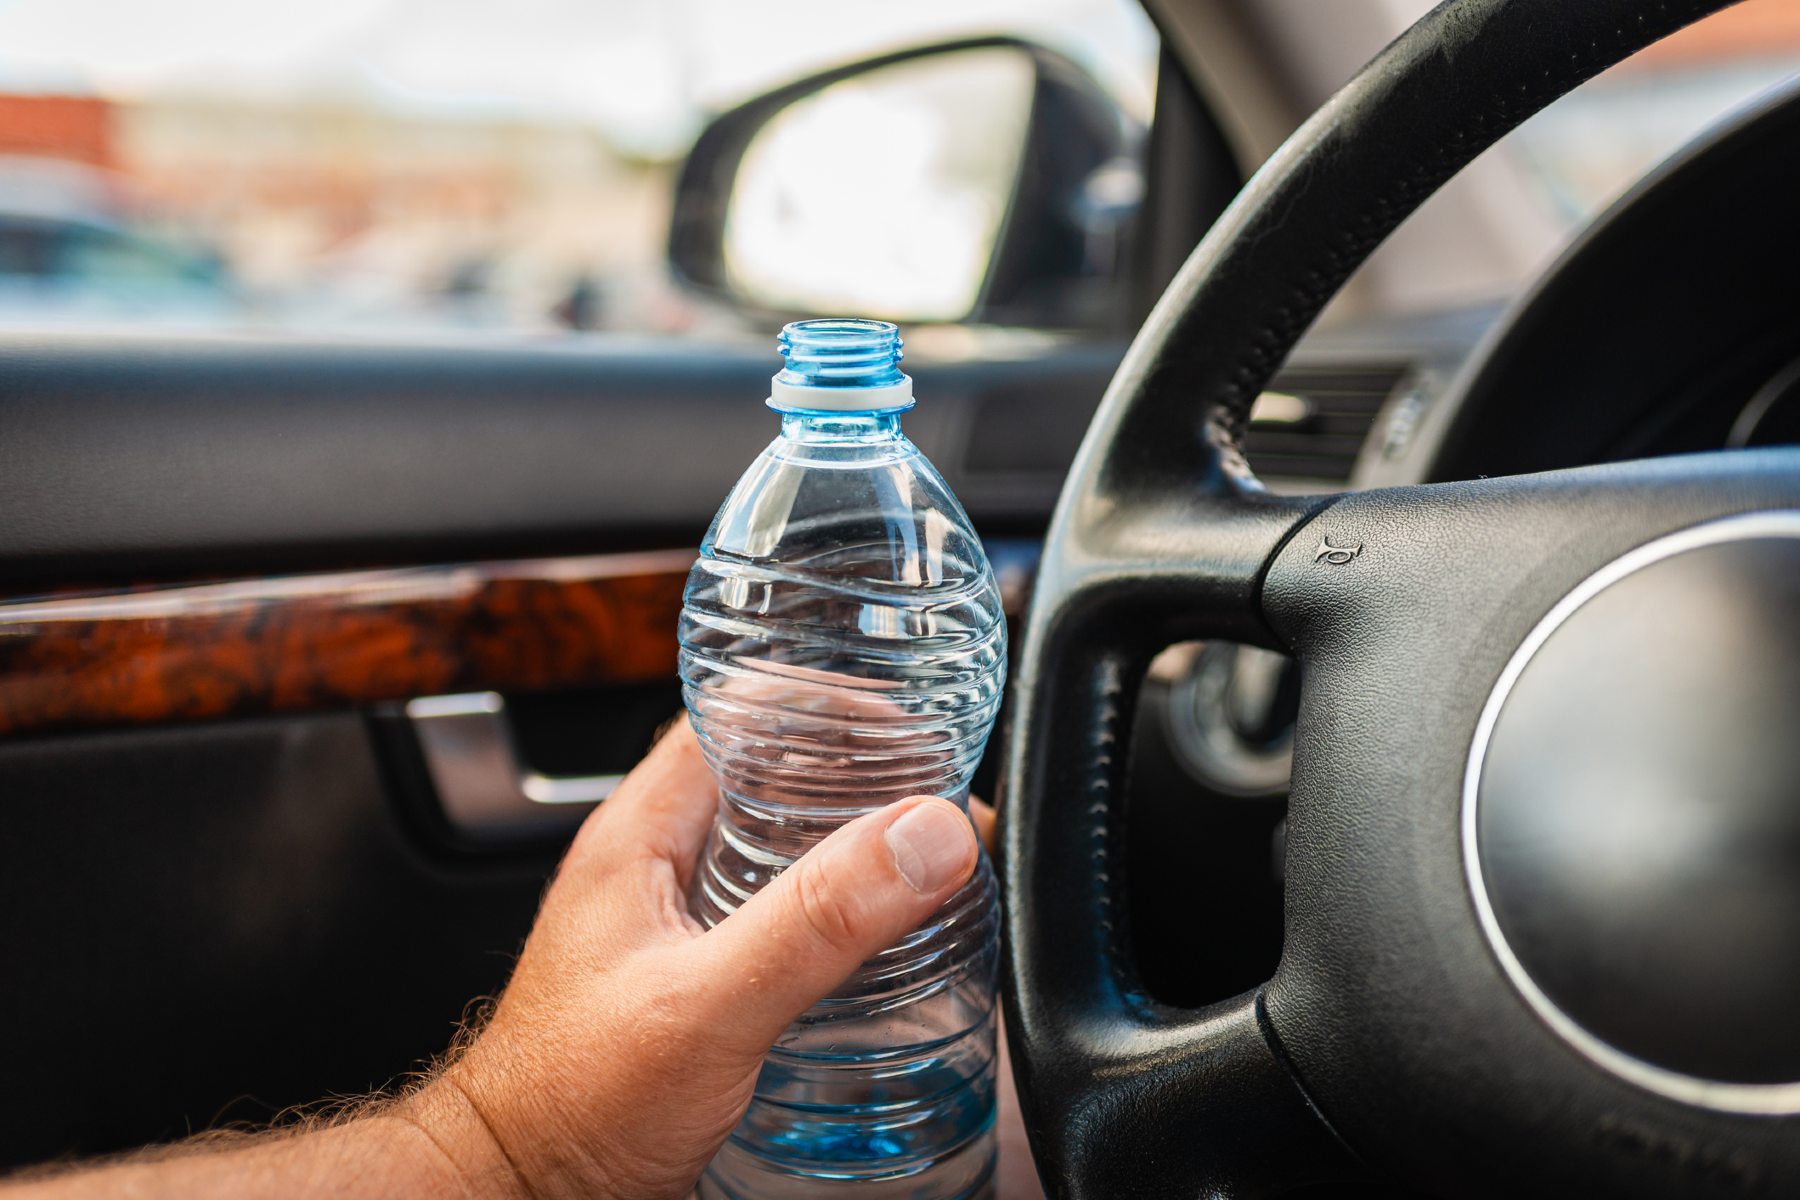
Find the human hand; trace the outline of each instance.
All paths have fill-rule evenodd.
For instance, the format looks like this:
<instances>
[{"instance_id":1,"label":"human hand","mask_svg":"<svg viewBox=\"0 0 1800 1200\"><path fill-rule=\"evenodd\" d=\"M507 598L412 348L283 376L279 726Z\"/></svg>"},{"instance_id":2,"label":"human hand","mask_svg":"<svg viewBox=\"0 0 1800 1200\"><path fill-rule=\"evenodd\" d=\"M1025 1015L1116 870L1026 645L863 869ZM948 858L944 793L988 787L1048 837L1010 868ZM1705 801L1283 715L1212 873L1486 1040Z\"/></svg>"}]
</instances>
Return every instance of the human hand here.
<instances>
[{"instance_id":1,"label":"human hand","mask_svg":"<svg viewBox=\"0 0 1800 1200\"><path fill-rule=\"evenodd\" d=\"M744 1111L765 1054L782 1030L868 958L919 925L969 878L978 858L971 820L948 801L917 796L864 816L832 834L717 927L706 933L686 912L687 885L716 810L716 785L685 722L672 729L581 829L549 890L519 963L489 1022L462 1055L404 1103L399 1114L419 1125L477 1195L649 1197L685 1195Z\"/></svg>"}]
</instances>

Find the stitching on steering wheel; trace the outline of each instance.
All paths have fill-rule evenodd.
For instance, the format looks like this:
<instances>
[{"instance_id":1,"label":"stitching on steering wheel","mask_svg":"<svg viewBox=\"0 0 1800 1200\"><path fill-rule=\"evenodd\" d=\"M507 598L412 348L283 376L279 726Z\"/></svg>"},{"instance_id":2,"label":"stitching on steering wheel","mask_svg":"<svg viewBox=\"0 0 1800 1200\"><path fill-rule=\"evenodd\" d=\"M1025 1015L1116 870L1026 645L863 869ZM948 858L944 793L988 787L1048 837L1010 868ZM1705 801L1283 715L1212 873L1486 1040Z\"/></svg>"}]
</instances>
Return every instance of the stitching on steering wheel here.
<instances>
[{"instance_id":1,"label":"stitching on steering wheel","mask_svg":"<svg viewBox=\"0 0 1800 1200\"><path fill-rule=\"evenodd\" d=\"M1094 865L1095 894L1099 897L1099 921L1108 968L1114 983L1123 994L1134 997L1116 929L1113 878L1113 843L1117 835L1117 823L1113 819L1113 776L1116 764L1123 762L1125 756L1118 743L1123 718L1122 699L1126 691L1119 661L1109 658L1100 665L1099 710L1089 751L1085 783L1093 799L1087 811L1092 820L1087 828L1094 847L1089 854Z\"/></svg>"}]
</instances>

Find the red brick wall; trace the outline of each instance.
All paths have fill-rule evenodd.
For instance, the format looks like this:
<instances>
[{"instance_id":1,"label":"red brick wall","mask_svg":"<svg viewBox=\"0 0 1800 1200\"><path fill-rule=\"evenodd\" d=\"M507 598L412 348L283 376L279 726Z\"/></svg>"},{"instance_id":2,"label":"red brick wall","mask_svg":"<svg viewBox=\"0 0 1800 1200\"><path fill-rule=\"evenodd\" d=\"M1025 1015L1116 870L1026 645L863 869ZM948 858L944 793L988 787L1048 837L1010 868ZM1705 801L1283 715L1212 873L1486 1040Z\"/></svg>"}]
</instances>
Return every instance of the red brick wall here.
<instances>
[{"instance_id":1,"label":"red brick wall","mask_svg":"<svg viewBox=\"0 0 1800 1200\"><path fill-rule=\"evenodd\" d=\"M26 154L53 157L105 167L114 166L110 127L109 103L93 97L0 95L0 154Z\"/></svg>"}]
</instances>

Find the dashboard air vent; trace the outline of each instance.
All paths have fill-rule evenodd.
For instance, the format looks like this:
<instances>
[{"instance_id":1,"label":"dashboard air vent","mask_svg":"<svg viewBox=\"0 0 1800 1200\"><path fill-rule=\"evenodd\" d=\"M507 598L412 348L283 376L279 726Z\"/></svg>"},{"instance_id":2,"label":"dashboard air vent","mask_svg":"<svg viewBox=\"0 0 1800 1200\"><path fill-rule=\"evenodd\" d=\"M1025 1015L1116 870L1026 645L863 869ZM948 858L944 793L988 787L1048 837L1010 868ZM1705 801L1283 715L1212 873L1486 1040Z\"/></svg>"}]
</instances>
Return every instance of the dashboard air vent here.
<instances>
[{"instance_id":1,"label":"dashboard air vent","mask_svg":"<svg viewBox=\"0 0 1800 1200\"><path fill-rule=\"evenodd\" d=\"M1381 365L1349 367L1290 367L1282 370L1254 407L1245 440L1245 453L1252 468L1262 477L1296 481L1314 481L1339 486L1349 482L1359 453L1380 411L1405 374L1403 365Z\"/></svg>"}]
</instances>

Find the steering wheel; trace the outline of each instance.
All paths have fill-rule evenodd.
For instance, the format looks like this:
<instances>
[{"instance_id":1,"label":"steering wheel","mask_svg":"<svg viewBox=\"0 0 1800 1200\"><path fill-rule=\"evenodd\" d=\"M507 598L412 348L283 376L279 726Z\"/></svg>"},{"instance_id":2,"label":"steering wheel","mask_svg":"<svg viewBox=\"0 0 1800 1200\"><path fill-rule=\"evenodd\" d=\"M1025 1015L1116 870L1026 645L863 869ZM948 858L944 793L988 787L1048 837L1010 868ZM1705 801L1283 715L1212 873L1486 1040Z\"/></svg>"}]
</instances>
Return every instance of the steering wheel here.
<instances>
[{"instance_id":1,"label":"steering wheel","mask_svg":"<svg viewBox=\"0 0 1800 1200\"><path fill-rule=\"evenodd\" d=\"M1376 1175L1445 1194L1735 1195L1800 1187L1800 613L1800 450L1741 451L1307 499L1262 492L1239 449L1250 403L1325 302L1376 244L1444 180L1524 118L1588 77L1722 3L1716 0L1450 0L1393 43L1279 150L1195 251L1136 338L1095 417L1056 510L1018 663L1003 790L1008 1032L1033 1153L1051 1194L1072 1197L1243 1196ZM1201 1009L1173 1009L1144 992L1133 963L1123 855L1125 753L1138 683L1157 649L1193 637L1276 647L1298 658L1303 680L1285 853L1285 944L1265 985ZM1196 918L1192 953L1207 953L1207 923L1233 919L1221 911Z\"/></svg>"}]
</instances>

